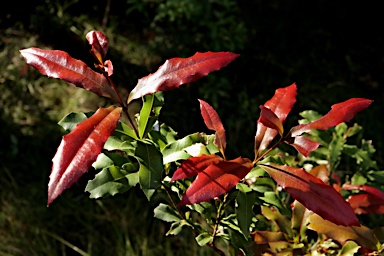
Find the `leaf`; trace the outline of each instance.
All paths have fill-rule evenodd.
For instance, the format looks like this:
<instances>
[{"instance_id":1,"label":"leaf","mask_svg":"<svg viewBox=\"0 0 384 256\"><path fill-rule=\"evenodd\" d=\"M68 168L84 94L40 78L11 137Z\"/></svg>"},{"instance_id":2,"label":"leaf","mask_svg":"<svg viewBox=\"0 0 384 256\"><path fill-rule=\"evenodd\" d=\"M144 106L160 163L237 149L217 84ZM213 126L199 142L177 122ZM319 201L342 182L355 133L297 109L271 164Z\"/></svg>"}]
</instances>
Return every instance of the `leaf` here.
<instances>
[{"instance_id":1,"label":"leaf","mask_svg":"<svg viewBox=\"0 0 384 256\"><path fill-rule=\"evenodd\" d=\"M86 38L91 46L93 47L90 51L94 57L98 60L99 64L103 64L103 60L105 57L108 50L108 40L107 38L102 32L98 31L91 31L87 33Z\"/></svg>"},{"instance_id":2,"label":"leaf","mask_svg":"<svg viewBox=\"0 0 384 256\"><path fill-rule=\"evenodd\" d=\"M63 137L60 145L52 161L53 162L53 166L48 187L48 205L50 205L54 199L61 194L64 190L68 188L80 178L91 166L93 162L95 162L109 136L113 133L121 114L122 108L111 106L107 108L99 108L95 114L75 127L73 131Z\"/></svg>"},{"instance_id":3,"label":"leaf","mask_svg":"<svg viewBox=\"0 0 384 256\"><path fill-rule=\"evenodd\" d=\"M182 162L181 166L175 172L170 182L195 176L197 175L213 164L217 164L223 160L222 158L216 155L203 155L196 157L192 157Z\"/></svg>"},{"instance_id":4,"label":"leaf","mask_svg":"<svg viewBox=\"0 0 384 256\"><path fill-rule=\"evenodd\" d=\"M238 221L238 225L244 235L245 239L249 239L248 238L250 234L250 226L252 222L252 219L255 215L253 211L253 207L256 202L256 194L252 192L246 193L239 191L239 192L236 199L238 205L236 209L236 216Z\"/></svg>"},{"instance_id":5,"label":"leaf","mask_svg":"<svg viewBox=\"0 0 384 256\"><path fill-rule=\"evenodd\" d=\"M149 200L157 188L160 186L163 169L163 164L162 155L154 145L148 142L144 141L138 141L136 150L135 154L138 159L140 164L139 175L139 182L143 191L147 198Z\"/></svg>"},{"instance_id":6,"label":"leaf","mask_svg":"<svg viewBox=\"0 0 384 256\"><path fill-rule=\"evenodd\" d=\"M141 97L145 95L154 93L154 92L171 90L179 87L180 85L193 82L202 77L207 75L211 72L216 71L227 65L240 55L229 52L207 52L205 53L197 53L193 56L188 58L173 58L168 60L154 73L140 79L135 87L129 95L127 102L128 104L133 100Z\"/></svg>"},{"instance_id":7,"label":"leaf","mask_svg":"<svg viewBox=\"0 0 384 256\"><path fill-rule=\"evenodd\" d=\"M184 160L190 158L190 154L188 154L185 150L189 147L195 144L199 143L204 142L204 138L198 133L194 133L187 136L179 140L177 140L165 146L162 151L163 157L163 163L165 164L179 160Z\"/></svg>"},{"instance_id":8,"label":"leaf","mask_svg":"<svg viewBox=\"0 0 384 256\"><path fill-rule=\"evenodd\" d=\"M63 129L67 131L68 132L72 131L76 126L78 124L87 119L87 116L83 113L70 113L59 121L58 124L63 127Z\"/></svg>"},{"instance_id":9,"label":"leaf","mask_svg":"<svg viewBox=\"0 0 384 256\"><path fill-rule=\"evenodd\" d=\"M362 246L373 250L377 250L380 244L380 243L375 236L372 230L364 226L356 227L355 226L351 227L340 226L333 223L329 221L325 220L316 214L312 214L309 218L309 223L308 228L317 232L325 235L337 241L341 244L344 245L347 241L351 240L357 243Z\"/></svg>"},{"instance_id":10,"label":"leaf","mask_svg":"<svg viewBox=\"0 0 384 256\"><path fill-rule=\"evenodd\" d=\"M261 112L260 116L259 121L260 122L267 127L278 131L281 137L282 136L284 132L283 125L280 120L273 111L266 107L262 105L260 105Z\"/></svg>"},{"instance_id":11,"label":"leaf","mask_svg":"<svg viewBox=\"0 0 384 256\"><path fill-rule=\"evenodd\" d=\"M292 109L293 105L296 101L296 97L297 93L296 85L295 83L285 88L280 88L276 90L274 96L268 101L263 106L273 111L283 125L287 116ZM257 132L255 138L255 151L257 155L266 148L277 134L278 132L275 130L267 127L261 123L259 118L257 125Z\"/></svg>"},{"instance_id":12,"label":"leaf","mask_svg":"<svg viewBox=\"0 0 384 256\"><path fill-rule=\"evenodd\" d=\"M240 180L244 178L247 173L251 170L253 165L249 159L239 157L233 160L227 161L222 161L216 164L211 164L204 170L198 173L197 177L192 183L185 193L179 205L194 204L210 200L223 194L233 188Z\"/></svg>"},{"instance_id":13,"label":"leaf","mask_svg":"<svg viewBox=\"0 0 384 256\"><path fill-rule=\"evenodd\" d=\"M358 246L358 244L352 241L347 241L343 246L341 250L339 252L338 256L352 256L356 254L360 248L360 246Z\"/></svg>"},{"instance_id":14,"label":"leaf","mask_svg":"<svg viewBox=\"0 0 384 256\"><path fill-rule=\"evenodd\" d=\"M358 190L366 192L368 194L354 194L350 196L347 200L351 206L354 210L356 214L384 214L384 192L377 188L371 186L365 185L357 185L345 184L341 187L346 190Z\"/></svg>"},{"instance_id":15,"label":"leaf","mask_svg":"<svg viewBox=\"0 0 384 256\"><path fill-rule=\"evenodd\" d=\"M226 146L226 137L225 130L219 116L215 110L209 104L202 100L199 100L201 113L207 128L216 132L215 137L215 144L219 149L222 155L226 155L224 154Z\"/></svg>"},{"instance_id":16,"label":"leaf","mask_svg":"<svg viewBox=\"0 0 384 256\"><path fill-rule=\"evenodd\" d=\"M161 203L154 209L154 217L161 220L168 222L170 222L181 221L182 219L178 213L173 208L168 205Z\"/></svg>"},{"instance_id":17,"label":"leaf","mask_svg":"<svg viewBox=\"0 0 384 256\"><path fill-rule=\"evenodd\" d=\"M372 100L361 98L352 98L343 102L332 105L331 110L325 115L319 119L315 121L308 124L303 124L293 127L290 134L294 137L314 129L322 130L326 130L331 127L333 127L343 122L347 122L351 120L355 115L355 114L368 107L372 102Z\"/></svg>"},{"instance_id":18,"label":"leaf","mask_svg":"<svg viewBox=\"0 0 384 256\"><path fill-rule=\"evenodd\" d=\"M90 198L94 198L96 199L102 197L113 196L118 193L124 193L129 189L135 186L138 182L138 173L125 174L126 171L116 166L112 165L104 169L96 175L94 179L89 181L85 189L85 191L90 193ZM132 170L137 168L133 165L131 165Z\"/></svg>"},{"instance_id":19,"label":"leaf","mask_svg":"<svg viewBox=\"0 0 384 256\"><path fill-rule=\"evenodd\" d=\"M152 109L153 104L154 100L154 95L148 95L144 97L143 98L143 104L142 108L140 112L140 117L138 123L138 127L140 140L141 139L145 138L144 137L149 131L146 126L150 126L148 127L151 128L153 124L152 122L152 125L148 125L148 123Z\"/></svg>"},{"instance_id":20,"label":"leaf","mask_svg":"<svg viewBox=\"0 0 384 256\"><path fill-rule=\"evenodd\" d=\"M298 137L294 137L294 139L293 143L289 143L289 141L285 140L286 143L292 146L301 154L306 157L308 157L311 152L317 149L320 145L319 143L311 140L303 136L296 136Z\"/></svg>"},{"instance_id":21,"label":"leaf","mask_svg":"<svg viewBox=\"0 0 384 256\"><path fill-rule=\"evenodd\" d=\"M29 48L27 49L20 50L20 52L27 62L30 65L37 69L40 73L49 77L57 78L61 79L92 92L100 96L109 97L119 103L116 92L111 87L108 81L102 74L95 72L83 62L73 58L66 52L57 50L44 50L37 48Z\"/></svg>"},{"instance_id":22,"label":"leaf","mask_svg":"<svg viewBox=\"0 0 384 256\"><path fill-rule=\"evenodd\" d=\"M304 169L291 167L286 165L283 166L271 163L267 165L263 164L259 165L272 176L271 177L291 195L295 199L302 203L306 207L328 220L340 225L349 226L353 225L358 226L360 225L358 220L352 208L334 188L326 184L319 179L306 172Z\"/></svg>"}]
</instances>

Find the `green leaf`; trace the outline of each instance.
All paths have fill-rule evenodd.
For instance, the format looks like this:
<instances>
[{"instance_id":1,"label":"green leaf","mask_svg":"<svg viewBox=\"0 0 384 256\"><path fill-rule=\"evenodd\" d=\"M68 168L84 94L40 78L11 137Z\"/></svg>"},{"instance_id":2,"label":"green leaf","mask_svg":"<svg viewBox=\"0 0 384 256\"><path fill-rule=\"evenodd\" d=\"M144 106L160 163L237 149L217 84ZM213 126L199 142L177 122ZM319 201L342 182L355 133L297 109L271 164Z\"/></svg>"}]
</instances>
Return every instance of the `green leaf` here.
<instances>
[{"instance_id":1,"label":"green leaf","mask_svg":"<svg viewBox=\"0 0 384 256\"><path fill-rule=\"evenodd\" d=\"M59 121L58 124L61 126L68 132L72 131L74 129L76 125L87 119L87 116L83 113L73 113L75 112L71 113L66 116Z\"/></svg>"},{"instance_id":2,"label":"green leaf","mask_svg":"<svg viewBox=\"0 0 384 256\"><path fill-rule=\"evenodd\" d=\"M344 148L343 152L347 154L356 159L356 163L360 166L361 170L367 170L371 168L373 168L378 169L376 161L372 160L372 156L375 152L376 151L374 147L373 146L371 141L367 141L363 139L361 143L362 143L361 148L359 148L355 145L345 145Z\"/></svg>"},{"instance_id":3,"label":"green leaf","mask_svg":"<svg viewBox=\"0 0 384 256\"><path fill-rule=\"evenodd\" d=\"M137 147L134 155L138 158L140 166L139 171L139 182L143 191L147 198L149 200L157 188L160 186L163 169L163 162L161 154L156 147L148 142L144 141L137 141Z\"/></svg>"},{"instance_id":4,"label":"green leaf","mask_svg":"<svg viewBox=\"0 0 384 256\"><path fill-rule=\"evenodd\" d=\"M311 110L307 110L300 113L298 114L307 120L303 120L299 121L300 124L312 122L317 120L322 117L322 115L315 111Z\"/></svg>"},{"instance_id":5,"label":"green leaf","mask_svg":"<svg viewBox=\"0 0 384 256\"><path fill-rule=\"evenodd\" d=\"M335 170L337 167L340 161L341 157L340 157L343 150L343 147L346 141L341 135L340 137L337 133L335 134L334 132L334 134L331 141L329 145L329 162L330 168L331 170Z\"/></svg>"},{"instance_id":6,"label":"green leaf","mask_svg":"<svg viewBox=\"0 0 384 256\"><path fill-rule=\"evenodd\" d=\"M93 168L98 169L102 169L110 166L114 164L113 160L111 159L103 153L100 153L97 158L95 162L92 165Z\"/></svg>"},{"instance_id":7,"label":"green leaf","mask_svg":"<svg viewBox=\"0 0 384 256\"><path fill-rule=\"evenodd\" d=\"M104 146L104 149L111 151L118 150L123 151L129 155L133 156L135 151L135 148L132 140L124 140L124 141L119 138L114 136L110 136Z\"/></svg>"},{"instance_id":8,"label":"green leaf","mask_svg":"<svg viewBox=\"0 0 384 256\"><path fill-rule=\"evenodd\" d=\"M253 207L256 201L256 195L254 192L250 192L246 193L239 191L239 192L236 199L238 205L236 209L236 214L240 229L244 235L244 236L248 241L248 238L250 234L250 226L252 222L252 218L256 215L253 211Z\"/></svg>"},{"instance_id":9,"label":"green leaf","mask_svg":"<svg viewBox=\"0 0 384 256\"><path fill-rule=\"evenodd\" d=\"M182 220L182 219L178 213L173 208L168 205L161 203L154 209L154 217L167 222L173 222Z\"/></svg>"},{"instance_id":10,"label":"green leaf","mask_svg":"<svg viewBox=\"0 0 384 256\"><path fill-rule=\"evenodd\" d=\"M264 193L264 197L260 197L263 201L269 204L276 206L280 212L281 213L284 215L291 217L291 213L285 206L281 201L281 200L277 195L276 193L271 191L268 191Z\"/></svg>"},{"instance_id":11,"label":"green leaf","mask_svg":"<svg viewBox=\"0 0 384 256\"><path fill-rule=\"evenodd\" d=\"M368 177L372 180L376 182L378 182L382 184L384 184L384 171L371 171L369 172L368 173Z\"/></svg>"},{"instance_id":12,"label":"green leaf","mask_svg":"<svg viewBox=\"0 0 384 256\"><path fill-rule=\"evenodd\" d=\"M134 177L138 175L137 173L126 175L125 177L125 173L119 167L115 166L111 166L104 169L96 175L94 179L89 181L85 189L85 191L90 193L90 198L96 198L112 196L118 193L123 193L132 187L136 185L135 180L138 179Z\"/></svg>"},{"instance_id":13,"label":"green leaf","mask_svg":"<svg viewBox=\"0 0 384 256\"><path fill-rule=\"evenodd\" d=\"M179 160L185 160L191 157L192 156L185 152L185 149L193 145L194 144L204 142L204 138L198 133L194 133L194 134L189 135L179 140L175 141L170 144L167 145L162 151L164 164L165 164Z\"/></svg>"},{"instance_id":14,"label":"green leaf","mask_svg":"<svg viewBox=\"0 0 384 256\"><path fill-rule=\"evenodd\" d=\"M188 222L184 220L180 220L180 221L175 222L171 224L171 228L170 229L166 234L167 235L175 235L179 234L184 226L188 226L192 227L192 225L188 223Z\"/></svg>"},{"instance_id":15,"label":"green leaf","mask_svg":"<svg viewBox=\"0 0 384 256\"><path fill-rule=\"evenodd\" d=\"M129 137L134 139L138 139L135 132L132 128L128 126L124 123L120 121L119 121L114 133L113 136L119 137L124 136L129 136Z\"/></svg>"},{"instance_id":16,"label":"green leaf","mask_svg":"<svg viewBox=\"0 0 384 256\"><path fill-rule=\"evenodd\" d=\"M199 234L195 239L198 244L198 245L203 246L207 244L208 243L212 242L213 238L212 235L206 232L202 232L204 233Z\"/></svg>"},{"instance_id":17,"label":"green leaf","mask_svg":"<svg viewBox=\"0 0 384 256\"><path fill-rule=\"evenodd\" d=\"M347 241L343 246L341 250L339 251L338 256L352 256L356 254L354 253L357 253L361 246L359 246L356 242L352 241Z\"/></svg>"},{"instance_id":18,"label":"green leaf","mask_svg":"<svg viewBox=\"0 0 384 256\"><path fill-rule=\"evenodd\" d=\"M143 97L142 96L143 101L143 105L142 108L140 112L140 116L138 121L138 125L139 135L140 139L143 139L145 136L148 129L147 128L149 123L148 121L151 113L154 100L154 96L155 95L151 94ZM151 128L152 128L152 126L148 127Z\"/></svg>"}]
</instances>

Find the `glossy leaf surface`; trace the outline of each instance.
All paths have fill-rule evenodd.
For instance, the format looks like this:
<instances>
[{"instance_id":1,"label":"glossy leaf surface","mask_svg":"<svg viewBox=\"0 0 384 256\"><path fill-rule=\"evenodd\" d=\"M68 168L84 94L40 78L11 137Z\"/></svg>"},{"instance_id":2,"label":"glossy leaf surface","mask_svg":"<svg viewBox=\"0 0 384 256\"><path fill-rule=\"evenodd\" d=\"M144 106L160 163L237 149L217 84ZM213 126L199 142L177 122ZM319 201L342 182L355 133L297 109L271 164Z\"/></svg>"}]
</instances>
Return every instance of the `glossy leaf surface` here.
<instances>
[{"instance_id":1,"label":"glossy leaf surface","mask_svg":"<svg viewBox=\"0 0 384 256\"><path fill-rule=\"evenodd\" d=\"M354 210L356 214L384 214L384 192L374 187L366 185L357 185L345 184L341 187L346 190L358 190L366 192L366 194L354 194L350 196L347 200L351 206Z\"/></svg>"},{"instance_id":2,"label":"glossy leaf surface","mask_svg":"<svg viewBox=\"0 0 384 256\"><path fill-rule=\"evenodd\" d=\"M121 114L122 108L118 107L118 109L112 106L105 109L101 108L93 115L89 118L76 126L72 132L64 136L58 149L53 159L53 166L48 187L48 205L66 189L68 188L80 178L91 166L96 160L109 136L112 134L116 127Z\"/></svg>"},{"instance_id":3,"label":"glossy leaf surface","mask_svg":"<svg viewBox=\"0 0 384 256\"><path fill-rule=\"evenodd\" d=\"M133 100L141 97L145 95L160 91L165 91L174 89L179 87L180 85L193 82L202 77L206 76L211 72L216 71L227 65L240 55L229 52L206 52L204 53L197 53L191 57L185 58L173 58L166 61L156 72L138 80L137 84L130 94L127 101L129 103Z\"/></svg>"},{"instance_id":4,"label":"glossy leaf surface","mask_svg":"<svg viewBox=\"0 0 384 256\"><path fill-rule=\"evenodd\" d=\"M40 73L49 77L58 78L73 84L78 87L80 87L92 92L100 96L108 97L118 102L118 98L116 94L112 89L106 78L101 74L94 71L81 61L73 58L66 52L57 50L44 50L36 48L28 48L28 49L19 50L27 62L27 63L37 69Z\"/></svg>"},{"instance_id":5,"label":"glossy leaf surface","mask_svg":"<svg viewBox=\"0 0 384 256\"><path fill-rule=\"evenodd\" d=\"M350 226L352 225L359 226L359 222L354 212L350 206L337 191L317 178L313 176L301 168L296 168L284 165L271 164L259 166L269 173L273 179L289 193L295 199L302 203L306 207L328 220L329 220L339 225Z\"/></svg>"},{"instance_id":6,"label":"glossy leaf surface","mask_svg":"<svg viewBox=\"0 0 384 256\"><path fill-rule=\"evenodd\" d=\"M284 131L282 122L280 120L273 111L266 107L262 105L260 105L261 112L260 116L259 121L260 122L267 127L275 130L278 131L279 134L282 135Z\"/></svg>"},{"instance_id":7,"label":"glossy leaf surface","mask_svg":"<svg viewBox=\"0 0 384 256\"><path fill-rule=\"evenodd\" d=\"M87 33L86 38L89 43L92 47L90 51L95 57L98 60L99 64L102 64L108 50L108 40L107 38L102 32L98 31L91 31Z\"/></svg>"},{"instance_id":8,"label":"glossy leaf surface","mask_svg":"<svg viewBox=\"0 0 384 256\"><path fill-rule=\"evenodd\" d=\"M213 154L214 155L203 155L196 157L192 157L182 162L181 166L175 172L171 180L171 182L182 179L192 177L197 175L213 164L217 164L223 160L222 158L218 156Z\"/></svg>"},{"instance_id":9,"label":"glossy leaf surface","mask_svg":"<svg viewBox=\"0 0 384 256\"><path fill-rule=\"evenodd\" d=\"M291 110L296 100L297 91L296 84L293 84L284 88L280 88L276 90L274 96L268 101L263 105L272 111L279 119L282 124L284 123L287 116ZM263 151L270 143L273 139L278 133L277 130L272 129L267 127L263 123L258 120L257 127L257 131L255 139L255 151L258 152Z\"/></svg>"},{"instance_id":10,"label":"glossy leaf surface","mask_svg":"<svg viewBox=\"0 0 384 256\"><path fill-rule=\"evenodd\" d=\"M292 128L291 132L292 136L297 136L314 129L325 130L331 127L333 127L343 122L347 122L351 120L355 115L355 114L364 109L368 107L372 102L372 100L361 98L352 98L348 100L341 103L336 104L332 105L331 110L325 115L319 119L315 121L308 124L303 124Z\"/></svg>"},{"instance_id":11,"label":"glossy leaf surface","mask_svg":"<svg viewBox=\"0 0 384 256\"><path fill-rule=\"evenodd\" d=\"M298 136L294 138L294 142L291 144L290 145L294 147L299 153L306 157L308 157L311 152L317 149L320 145L320 143L316 142L313 141L303 136Z\"/></svg>"},{"instance_id":12,"label":"glossy leaf surface","mask_svg":"<svg viewBox=\"0 0 384 256\"><path fill-rule=\"evenodd\" d=\"M211 164L204 170L198 173L197 177L192 183L185 193L179 205L194 204L209 200L219 196L223 194L231 189L251 170L252 166L250 160L239 157L233 160L227 161L222 161L216 164Z\"/></svg>"},{"instance_id":13,"label":"glossy leaf surface","mask_svg":"<svg viewBox=\"0 0 384 256\"><path fill-rule=\"evenodd\" d=\"M226 145L226 136L224 127L217 112L206 102L202 100L199 100L201 113L207 128L216 132L215 137L215 144L219 149L223 156L225 151Z\"/></svg>"}]
</instances>

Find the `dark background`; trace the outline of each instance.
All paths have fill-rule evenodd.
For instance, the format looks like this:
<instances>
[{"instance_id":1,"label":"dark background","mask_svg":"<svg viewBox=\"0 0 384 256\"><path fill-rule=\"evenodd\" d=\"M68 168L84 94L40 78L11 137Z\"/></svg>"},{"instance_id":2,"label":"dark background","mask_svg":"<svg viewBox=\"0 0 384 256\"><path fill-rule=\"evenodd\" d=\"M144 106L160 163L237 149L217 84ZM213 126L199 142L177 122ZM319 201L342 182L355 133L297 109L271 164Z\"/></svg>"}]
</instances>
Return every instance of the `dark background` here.
<instances>
[{"instance_id":1,"label":"dark background","mask_svg":"<svg viewBox=\"0 0 384 256\"><path fill-rule=\"evenodd\" d=\"M229 158L239 156L253 158L253 142L260 105L272 97L275 89L296 83L298 87L298 100L287 121L287 128L296 124L302 110L312 109L324 114L330 110L331 105L353 97L363 97L375 100L370 107L357 115L350 123L356 122L364 127L364 138L372 140L377 150L376 157L379 166L383 165L383 82L384 77L383 28L383 13L378 2L370 1L265 1L200 0L146 1L133 0L111 1L78 1L38 0L2 5L0 12L0 123L0 138L1 142L0 159L2 206L4 210L0 219L0 241L0 250L15 255L31 254L33 246L57 249L63 244L43 231L52 232L87 251L87 244L97 240L88 234L94 231L94 224L84 225L82 218L91 223L94 219L83 213L76 213L72 219L70 212L80 205L93 212L95 218L104 218L105 212L99 204L86 198L81 181L71 192L66 192L51 208L45 209L45 193L51 164L50 160L55 152L62 132L56 124L66 113L73 111L94 111L97 106L110 104L104 99L100 99L53 79L44 78L26 65L17 50L33 46L67 51L72 56L93 65L85 35L89 30L101 30L108 36L110 49L107 57L113 61L115 71L114 79L120 90L127 93L134 87L138 79L154 71L168 58L192 56L196 51L232 51L241 55L232 64L200 80L165 94L166 100L160 119L178 131L180 136L199 131L207 131L201 118L197 98L202 99L213 105L219 114L227 130ZM103 202L108 205L113 217L98 221L104 229L106 223L117 223L128 215L117 217L119 210L126 209L120 203L126 199L117 197ZM117 235L131 238L132 250L144 254L136 236L154 237L149 234L154 225L162 225L157 222L141 232L123 231ZM6 235L23 234L32 245L19 247L25 243ZM136 210L140 212L150 211L150 205ZM66 216L55 222L59 211ZM99 246L94 245L93 251L100 252ZM116 239L118 246L125 242ZM37 254L44 253L41 249L36 249ZM39 234L42 240L34 240ZM82 233L85 241L78 238ZM67 224L73 226L66 231Z\"/></svg>"}]
</instances>

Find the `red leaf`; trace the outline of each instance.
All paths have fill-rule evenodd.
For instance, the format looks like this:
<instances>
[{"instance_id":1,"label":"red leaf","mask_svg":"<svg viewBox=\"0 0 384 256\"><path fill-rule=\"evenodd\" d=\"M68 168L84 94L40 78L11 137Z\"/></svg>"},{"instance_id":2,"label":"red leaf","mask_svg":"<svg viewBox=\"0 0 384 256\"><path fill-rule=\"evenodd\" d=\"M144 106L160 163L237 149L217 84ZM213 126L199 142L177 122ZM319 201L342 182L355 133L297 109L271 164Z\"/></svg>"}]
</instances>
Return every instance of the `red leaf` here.
<instances>
[{"instance_id":1,"label":"red leaf","mask_svg":"<svg viewBox=\"0 0 384 256\"><path fill-rule=\"evenodd\" d=\"M293 137L297 136L314 129L325 130L331 127L333 127L343 122L347 122L351 120L355 115L355 114L364 109L368 107L372 102L372 100L361 98L352 98L348 100L341 103L336 104L332 105L331 110L327 114L315 121L308 124L304 124L296 126L292 128L291 133Z\"/></svg>"},{"instance_id":2,"label":"red leaf","mask_svg":"<svg viewBox=\"0 0 384 256\"><path fill-rule=\"evenodd\" d=\"M267 127L278 131L279 134L282 135L284 131L283 126L283 125L280 120L273 111L266 107L262 105L260 105L261 112L260 116L259 121L260 122Z\"/></svg>"},{"instance_id":3,"label":"red leaf","mask_svg":"<svg viewBox=\"0 0 384 256\"><path fill-rule=\"evenodd\" d=\"M90 51L95 57L98 60L99 64L103 64L103 60L108 50L108 40L107 38L102 32L98 31L89 31L91 32L87 33L86 38L91 46L93 47Z\"/></svg>"},{"instance_id":4,"label":"red leaf","mask_svg":"<svg viewBox=\"0 0 384 256\"><path fill-rule=\"evenodd\" d=\"M238 182L246 176L253 166L252 162L248 159L242 158L240 157L233 160L227 161L222 161L216 164L212 164L203 171L198 173L197 177L184 194L182 200L178 205L195 204L212 199L221 195L233 188Z\"/></svg>"},{"instance_id":5,"label":"red leaf","mask_svg":"<svg viewBox=\"0 0 384 256\"><path fill-rule=\"evenodd\" d=\"M21 49L20 51L22 55L30 65L37 69L40 73L49 77L59 78L73 84L78 87L81 87L98 95L111 98L118 102L118 98L116 94L110 86L106 78L102 74L95 72L91 69L82 61L74 59L65 52L56 50L44 50L36 48Z\"/></svg>"},{"instance_id":6,"label":"red leaf","mask_svg":"<svg viewBox=\"0 0 384 256\"><path fill-rule=\"evenodd\" d=\"M354 194L356 195L351 195L347 200L347 201L351 206L354 210L356 214L384 214L384 201L379 199L378 199L370 194Z\"/></svg>"},{"instance_id":7,"label":"red leaf","mask_svg":"<svg viewBox=\"0 0 384 256\"><path fill-rule=\"evenodd\" d=\"M165 91L174 89L185 83L190 83L202 77L207 75L211 72L216 71L227 65L240 55L229 52L207 52L205 53L196 53L194 56L186 58L173 58L166 61L156 72L138 80L136 87L131 92L128 98L128 103L135 99L139 98L145 95L160 91Z\"/></svg>"},{"instance_id":8,"label":"red leaf","mask_svg":"<svg viewBox=\"0 0 384 256\"><path fill-rule=\"evenodd\" d=\"M365 185L346 184L345 183L342 187L343 189L348 190L358 190L366 192L374 197L379 200L383 200L384 202L384 192L377 188L371 186Z\"/></svg>"},{"instance_id":9,"label":"red leaf","mask_svg":"<svg viewBox=\"0 0 384 256\"><path fill-rule=\"evenodd\" d=\"M64 190L68 188L80 178L90 167L100 153L106 141L115 129L123 108L111 106L105 109L101 108L89 118L77 125L73 131L63 137L60 145L52 161L53 165L48 188L48 205L50 205L54 199L58 197Z\"/></svg>"},{"instance_id":10,"label":"red leaf","mask_svg":"<svg viewBox=\"0 0 384 256\"><path fill-rule=\"evenodd\" d=\"M342 196L330 186L321 181L320 179L313 176L301 168L296 168L284 165L282 166L272 163L268 165L260 165L264 170L268 172L273 179L289 193L295 199L302 203L307 208L322 216L322 217L339 225L349 226L353 225L360 226L359 222L353 210L348 203L344 200Z\"/></svg>"},{"instance_id":11,"label":"red leaf","mask_svg":"<svg viewBox=\"0 0 384 256\"><path fill-rule=\"evenodd\" d=\"M275 113L275 114L280 120L283 125L287 116L291 110L296 100L296 96L297 92L296 84L295 83L287 87L281 88L276 90L274 96L268 101L263 105L268 108ZM257 132L255 138L255 146L256 156L260 152L264 150L270 143L277 134L278 133L275 129L270 129L260 122L260 117L257 126Z\"/></svg>"},{"instance_id":12,"label":"red leaf","mask_svg":"<svg viewBox=\"0 0 384 256\"><path fill-rule=\"evenodd\" d=\"M213 154L214 155L203 155L196 157L192 157L182 162L181 166L175 172L170 182L172 182L178 180L195 176L199 173L203 171L209 166L212 164L216 164L223 160L222 158L218 156Z\"/></svg>"},{"instance_id":13,"label":"red leaf","mask_svg":"<svg viewBox=\"0 0 384 256\"><path fill-rule=\"evenodd\" d=\"M223 156L225 151L226 145L226 137L225 130L219 116L215 110L209 104L202 100L199 100L201 113L207 128L216 132L215 140L215 144L219 149Z\"/></svg>"},{"instance_id":14,"label":"red leaf","mask_svg":"<svg viewBox=\"0 0 384 256\"><path fill-rule=\"evenodd\" d=\"M296 136L298 137L294 137L294 142L291 144L286 141L284 142L286 142L292 146L300 153L304 156L307 157L313 151L317 149L320 145L320 144L309 139L303 136Z\"/></svg>"}]
</instances>

